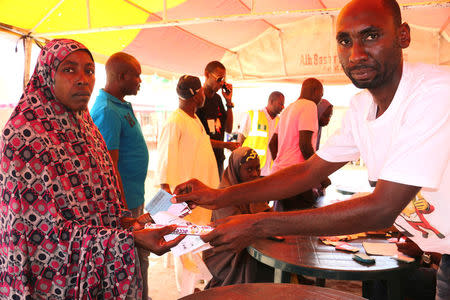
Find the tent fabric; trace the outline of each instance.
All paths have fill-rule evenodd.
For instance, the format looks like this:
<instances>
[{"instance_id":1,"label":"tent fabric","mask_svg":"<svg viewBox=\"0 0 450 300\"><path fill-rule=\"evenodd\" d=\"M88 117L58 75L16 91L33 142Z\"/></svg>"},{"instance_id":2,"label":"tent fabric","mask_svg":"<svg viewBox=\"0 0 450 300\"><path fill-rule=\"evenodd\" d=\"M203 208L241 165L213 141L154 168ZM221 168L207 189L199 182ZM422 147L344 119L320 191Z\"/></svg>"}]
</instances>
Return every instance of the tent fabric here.
<instances>
[{"instance_id":1,"label":"tent fabric","mask_svg":"<svg viewBox=\"0 0 450 300\"><path fill-rule=\"evenodd\" d=\"M0 2L0 24L4 28L12 28L31 36L48 38L63 37L75 39L83 43L94 53L97 61L104 62L113 52L124 51L137 57L146 73L155 72L162 76L185 74L202 75L204 67L210 60L221 60L227 67L229 76L236 80L262 80L298 82L309 76L317 76L327 83L348 83L336 59L334 28L337 11L346 4L349 0L304 0L300 1L282 0L102 0L38 0L34 1L16 0ZM415 2L410 0L401 0L403 19L410 24L412 32L412 43L405 56L407 61L418 61L440 64L450 64L449 50L450 18L450 1ZM86 33L72 34L80 30Z\"/></svg>"}]
</instances>

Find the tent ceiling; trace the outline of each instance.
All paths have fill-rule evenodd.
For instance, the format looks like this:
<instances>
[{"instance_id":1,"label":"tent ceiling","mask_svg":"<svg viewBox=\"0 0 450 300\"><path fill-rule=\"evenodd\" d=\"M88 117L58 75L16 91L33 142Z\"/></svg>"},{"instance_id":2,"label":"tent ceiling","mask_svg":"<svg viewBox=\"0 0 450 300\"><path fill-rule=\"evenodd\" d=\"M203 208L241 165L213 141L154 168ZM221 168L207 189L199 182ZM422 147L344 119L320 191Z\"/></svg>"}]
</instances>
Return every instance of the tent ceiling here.
<instances>
[{"instance_id":1,"label":"tent ceiling","mask_svg":"<svg viewBox=\"0 0 450 300\"><path fill-rule=\"evenodd\" d=\"M335 60L335 46L333 30L335 16L347 0L220 0L71 0L1 1L0 8L1 27L38 38L68 37L81 41L92 51L101 62L114 52L125 51L137 57L147 73L154 72L164 75L187 73L201 75L207 62L215 59L225 63L230 75L236 80L271 80L298 81L307 76L316 75L331 83L347 82ZM421 2L401 0L403 18L412 26L413 36L420 42L407 53L407 60L449 64L450 1L440 1ZM425 49L421 49L424 43L431 44ZM313 65L307 64L311 56Z\"/></svg>"}]
</instances>

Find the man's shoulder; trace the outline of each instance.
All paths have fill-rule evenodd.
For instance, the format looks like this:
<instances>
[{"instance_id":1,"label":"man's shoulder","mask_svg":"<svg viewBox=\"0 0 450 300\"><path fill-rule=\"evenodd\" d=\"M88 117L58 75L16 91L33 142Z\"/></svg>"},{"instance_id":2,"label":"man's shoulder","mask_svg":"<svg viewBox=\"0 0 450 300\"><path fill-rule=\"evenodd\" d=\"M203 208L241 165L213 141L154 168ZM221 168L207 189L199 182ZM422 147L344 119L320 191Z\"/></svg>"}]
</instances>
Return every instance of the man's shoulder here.
<instances>
[{"instance_id":1,"label":"man's shoulder","mask_svg":"<svg viewBox=\"0 0 450 300\"><path fill-rule=\"evenodd\" d=\"M186 121L186 117L184 112L183 112L179 109L177 109L171 113L168 117L166 121L166 124L170 125L183 123Z\"/></svg>"},{"instance_id":2,"label":"man's shoulder","mask_svg":"<svg viewBox=\"0 0 450 300\"><path fill-rule=\"evenodd\" d=\"M120 114L116 106L108 98L104 97L97 97L95 102L90 111L90 114L95 123L96 122L98 118L103 120L107 118L109 119L112 118L120 118Z\"/></svg>"},{"instance_id":3,"label":"man's shoulder","mask_svg":"<svg viewBox=\"0 0 450 300\"><path fill-rule=\"evenodd\" d=\"M416 89L420 89L427 90L430 88L441 88L439 87L447 88L450 84L450 67L446 66L425 64L421 63L405 63L403 75L402 79L408 84L409 90Z\"/></svg>"},{"instance_id":4,"label":"man's shoulder","mask_svg":"<svg viewBox=\"0 0 450 300\"><path fill-rule=\"evenodd\" d=\"M102 90L100 90L99 93L96 98L91 110L91 112L93 111L109 109L113 109L114 107L113 102L109 94L106 92Z\"/></svg>"}]
</instances>

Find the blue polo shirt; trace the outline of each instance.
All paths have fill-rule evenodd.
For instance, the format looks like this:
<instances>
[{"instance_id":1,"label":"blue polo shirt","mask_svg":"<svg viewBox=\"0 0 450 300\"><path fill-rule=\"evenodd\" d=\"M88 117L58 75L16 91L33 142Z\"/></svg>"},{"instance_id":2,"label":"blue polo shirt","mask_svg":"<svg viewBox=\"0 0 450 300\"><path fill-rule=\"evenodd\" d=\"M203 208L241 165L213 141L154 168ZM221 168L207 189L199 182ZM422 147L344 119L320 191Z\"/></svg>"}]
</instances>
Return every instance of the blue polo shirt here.
<instances>
[{"instance_id":1,"label":"blue polo shirt","mask_svg":"<svg viewBox=\"0 0 450 300\"><path fill-rule=\"evenodd\" d=\"M94 122L99 129L106 143L108 150L119 150L119 156L118 167L122 181L126 201L129 209L135 208L144 203L144 184L147 173L149 156L147 147L142 132L140 125L135 116L130 102L123 102L101 89L90 112L92 118Z\"/></svg>"}]
</instances>

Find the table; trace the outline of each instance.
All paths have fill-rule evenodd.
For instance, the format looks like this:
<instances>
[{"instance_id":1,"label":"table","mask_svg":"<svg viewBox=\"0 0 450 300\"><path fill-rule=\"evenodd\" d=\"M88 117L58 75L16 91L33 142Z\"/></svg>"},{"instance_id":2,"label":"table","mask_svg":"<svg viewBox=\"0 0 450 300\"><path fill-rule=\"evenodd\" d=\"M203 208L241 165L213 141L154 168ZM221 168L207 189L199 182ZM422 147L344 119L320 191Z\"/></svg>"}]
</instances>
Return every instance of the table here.
<instances>
[{"instance_id":1,"label":"table","mask_svg":"<svg viewBox=\"0 0 450 300\"><path fill-rule=\"evenodd\" d=\"M295 299L312 300L360 300L365 299L358 296L344 292L321 287L292 284L257 283L256 283L250 284L241 284L215 288L210 289L183 297L179 300L235 300L252 300L264 298L264 299L277 300Z\"/></svg>"},{"instance_id":2,"label":"table","mask_svg":"<svg viewBox=\"0 0 450 300\"><path fill-rule=\"evenodd\" d=\"M371 281L382 279L388 281L388 289L389 299L401 299L401 294L399 280L401 275L415 268L416 264L409 264L398 262L390 257L382 256L374 256L377 262L373 265L368 265L360 263L352 259L352 254L347 252L336 250L334 247L323 244L317 237L311 236L287 236L285 241L281 242L263 239L256 242L247 249L250 255L259 261L274 268L275 270L274 283L285 283L290 282L290 273L293 273L316 277L322 279L353 280L363 281L363 297L369 298L370 294ZM364 252L362 241L375 242L388 242L383 238L365 238L349 241L348 243L361 249L360 251Z\"/></svg>"}]
</instances>

